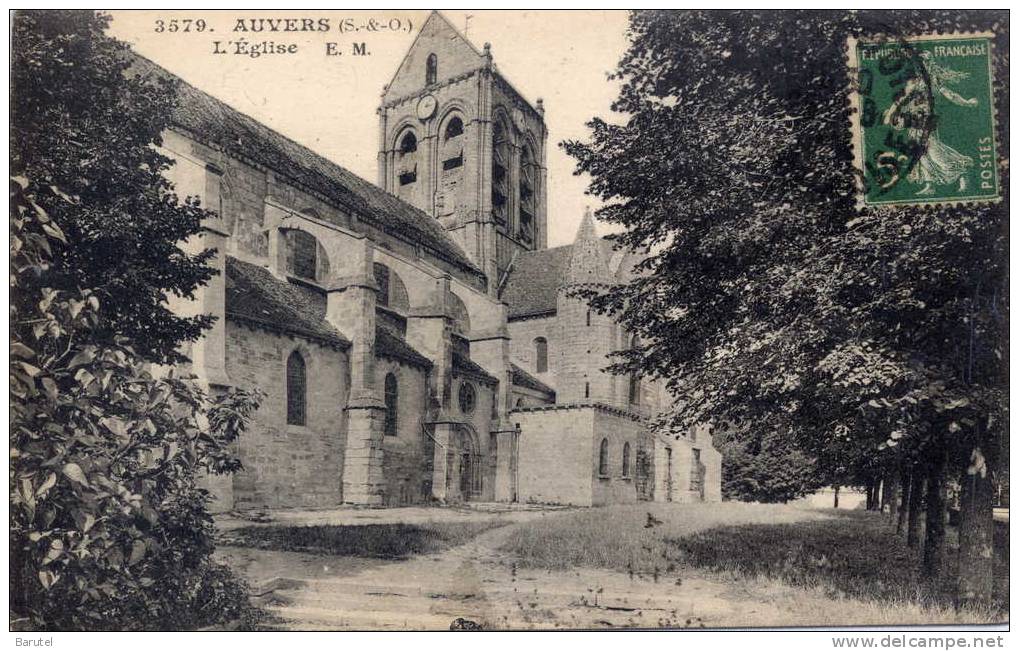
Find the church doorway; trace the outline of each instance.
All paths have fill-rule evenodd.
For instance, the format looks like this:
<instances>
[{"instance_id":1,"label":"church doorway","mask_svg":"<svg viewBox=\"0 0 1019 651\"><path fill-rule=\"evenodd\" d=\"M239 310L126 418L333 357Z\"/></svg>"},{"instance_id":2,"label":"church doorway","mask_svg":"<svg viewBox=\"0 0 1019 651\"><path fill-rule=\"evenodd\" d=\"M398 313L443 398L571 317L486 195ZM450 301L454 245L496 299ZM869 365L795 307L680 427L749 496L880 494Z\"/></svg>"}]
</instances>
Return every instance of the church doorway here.
<instances>
[{"instance_id":1,"label":"church doorway","mask_svg":"<svg viewBox=\"0 0 1019 651\"><path fill-rule=\"evenodd\" d=\"M634 474L637 497L637 501L654 501L654 469L651 454L648 448L646 440L641 440L636 453Z\"/></svg>"},{"instance_id":2,"label":"church doorway","mask_svg":"<svg viewBox=\"0 0 1019 651\"><path fill-rule=\"evenodd\" d=\"M477 499L481 496L484 461L480 453L480 448L476 432L470 425L462 424L456 427L453 438L447 452L447 495L454 496L463 501L468 501Z\"/></svg>"},{"instance_id":3,"label":"church doorway","mask_svg":"<svg viewBox=\"0 0 1019 651\"><path fill-rule=\"evenodd\" d=\"M705 475L706 467L701 461L700 449L693 449L692 454L693 458L692 461L690 483L690 490L698 496L699 501L704 501L705 493Z\"/></svg>"}]
</instances>

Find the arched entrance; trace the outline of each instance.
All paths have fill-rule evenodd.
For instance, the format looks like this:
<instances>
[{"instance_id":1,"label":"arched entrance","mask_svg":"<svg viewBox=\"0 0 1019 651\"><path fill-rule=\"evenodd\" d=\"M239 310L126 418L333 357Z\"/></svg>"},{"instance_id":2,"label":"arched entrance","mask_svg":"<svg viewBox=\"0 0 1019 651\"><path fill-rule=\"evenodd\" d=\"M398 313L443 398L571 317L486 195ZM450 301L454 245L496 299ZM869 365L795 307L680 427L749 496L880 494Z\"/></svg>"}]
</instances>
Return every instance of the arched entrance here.
<instances>
[{"instance_id":1,"label":"arched entrance","mask_svg":"<svg viewBox=\"0 0 1019 651\"><path fill-rule=\"evenodd\" d=\"M467 424L460 424L456 426L447 453L447 495L451 498L467 501L480 498L482 491L484 468L477 434L473 427Z\"/></svg>"}]
</instances>

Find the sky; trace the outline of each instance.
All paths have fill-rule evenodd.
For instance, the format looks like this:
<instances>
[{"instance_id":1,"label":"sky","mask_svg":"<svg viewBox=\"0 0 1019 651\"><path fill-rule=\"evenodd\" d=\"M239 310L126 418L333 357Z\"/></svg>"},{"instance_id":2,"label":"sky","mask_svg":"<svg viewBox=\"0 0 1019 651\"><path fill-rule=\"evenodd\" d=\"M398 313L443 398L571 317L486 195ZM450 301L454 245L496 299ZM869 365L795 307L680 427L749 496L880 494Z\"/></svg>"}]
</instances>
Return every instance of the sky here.
<instances>
[{"instance_id":1,"label":"sky","mask_svg":"<svg viewBox=\"0 0 1019 651\"><path fill-rule=\"evenodd\" d=\"M319 11L122 11L112 11L110 34L131 44L138 52L201 89L368 180L376 182L378 139L377 110L382 89L390 80L429 12L416 10L363 12ZM627 47L625 11L478 11L451 10L442 13L479 48L489 41L497 69L531 103L543 97L549 138L547 147L549 247L572 242L586 205L596 209L601 202L584 194L589 178L573 175L574 162L558 145L563 140L588 138L585 122L596 115L611 119L610 105L617 95L619 85L606 79ZM267 32L236 32L237 20L250 27L252 19L289 19L299 27L302 19L328 19L329 31ZM252 43L297 44L297 53L254 57L233 53L241 37ZM353 26L392 25L398 29L340 33L339 28L347 19ZM365 42L369 55L354 57L351 43ZM327 57L329 42L342 54ZM215 54L215 40L228 54ZM188 33L183 32L184 20L191 20ZM205 20L204 30L199 31L199 20ZM602 224L601 233L612 230Z\"/></svg>"}]
</instances>

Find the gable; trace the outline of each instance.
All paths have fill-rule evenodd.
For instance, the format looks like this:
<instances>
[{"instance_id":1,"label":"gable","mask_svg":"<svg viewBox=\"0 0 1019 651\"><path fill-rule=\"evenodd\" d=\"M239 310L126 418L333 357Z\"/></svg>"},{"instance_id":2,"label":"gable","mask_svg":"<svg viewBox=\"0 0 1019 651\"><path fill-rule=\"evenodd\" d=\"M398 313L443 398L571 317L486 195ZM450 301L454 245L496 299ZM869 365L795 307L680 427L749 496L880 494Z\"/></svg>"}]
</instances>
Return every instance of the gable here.
<instances>
[{"instance_id":1,"label":"gable","mask_svg":"<svg viewBox=\"0 0 1019 651\"><path fill-rule=\"evenodd\" d=\"M482 67L485 57L457 31L449 21L437 12L433 11L422 27L420 32L401 63L383 98L384 102L415 94L425 88L426 61L429 55L433 53L437 56L437 84Z\"/></svg>"}]
</instances>

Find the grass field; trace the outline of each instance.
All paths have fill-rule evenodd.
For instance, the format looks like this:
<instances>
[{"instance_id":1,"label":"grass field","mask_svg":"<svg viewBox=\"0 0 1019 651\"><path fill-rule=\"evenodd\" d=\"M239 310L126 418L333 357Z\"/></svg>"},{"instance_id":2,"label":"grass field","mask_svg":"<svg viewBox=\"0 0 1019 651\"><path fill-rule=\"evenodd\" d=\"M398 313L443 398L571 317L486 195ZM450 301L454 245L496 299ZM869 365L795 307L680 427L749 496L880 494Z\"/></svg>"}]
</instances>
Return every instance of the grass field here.
<instances>
[{"instance_id":1,"label":"grass field","mask_svg":"<svg viewBox=\"0 0 1019 651\"><path fill-rule=\"evenodd\" d=\"M748 600L804 598L804 607L816 607L823 602L852 603L857 612L828 620L820 612L817 624L923 621L928 623L999 622L1008 619L1008 529L999 526L996 541L995 607L987 611L955 612L952 597L956 572L954 549L949 551L944 580L933 585L919 576L916 551L908 549L884 516L860 511L802 510L790 507L726 503L708 505L649 505L605 508L556 516L539 529L516 528L506 539L502 549L528 567L559 569L588 565L630 573L632 577L672 580L690 567L711 571L738 584ZM662 523L647 528L649 514ZM807 591L798 595L782 586ZM948 542L954 544L954 530Z\"/></svg>"},{"instance_id":2,"label":"grass field","mask_svg":"<svg viewBox=\"0 0 1019 651\"><path fill-rule=\"evenodd\" d=\"M765 505L730 502L715 504L649 503L634 505L618 505L558 514L545 520L540 527L516 526L508 535L501 549L519 558L522 565L536 568L566 570L578 566L591 566L631 572L637 575L650 575L667 572L681 561L673 541L709 529L733 524L760 525L825 520L833 517L823 512L803 510L780 505ZM662 522L648 529L648 514Z\"/></svg>"},{"instance_id":3,"label":"grass field","mask_svg":"<svg viewBox=\"0 0 1019 651\"><path fill-rule=\"evenodd\" d=\"M868 512L846 511L836 519L820 522L803 522L794 524L723 527L670 542L689 565L742 577L759 577L779 580L790 585L820 589L833 598L852 598L890 603L903 602L949 607L953 606L958 554L950 548L942 578L939 582L928 581L919 574L919 551L908 548L885 517ZM1003 612L1008 610L1008 574L1009 556L1007 527L998 527L995 544L995 607ZM953 547L957 539L952 530L948 543Z\"/></svg>"},{"instance_id":4,"label":"grass field","mask_svg":"<svg viewBox=\"0 0 1019 651\"><path fill-rule=\"evenodd\" d=\"M822 626L998 623L1008 620L1008 528L999 526L995 540L996 575L994 608L956 612L952 597L956 573L954 548L949 551L944 580L933 585L919 576L917 551L908 549L885 516L861 511L812 510L790 506L734 503L686 504L645 503L541 514L540 519L510 524L497 520L349 525L249 526L221 533L221 544L266 550L383 559L400 559L452 549L494 528L503 527L489 542L502 567L565 571L576 578L583 568L607 569L628 575L631 582L681 586L684 579L709 580L719 586L712 597L753 611L768 606L792 615L798 625ZM506 578L492 566L494 584ZM955 546L955 530L949 529L949 547Z\"/></svg>"},{"instance_id":5,"label":"grass field","mask_svg":"<svg viewBox=\"0 0 1019 651\"><path fill-rule=\"evenodd\" d=\"M502 524L494 521L473 522L436 522L417 525L399 524L340 525L245 527L232 530L221 535L220 544L269 550L380 558L405 558L412 555L437 552L465 543L481 533Z\"/></svg>"}]
</instances>

